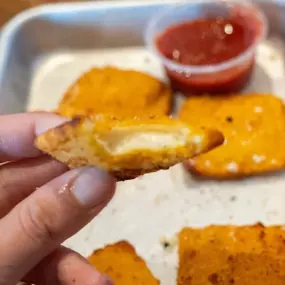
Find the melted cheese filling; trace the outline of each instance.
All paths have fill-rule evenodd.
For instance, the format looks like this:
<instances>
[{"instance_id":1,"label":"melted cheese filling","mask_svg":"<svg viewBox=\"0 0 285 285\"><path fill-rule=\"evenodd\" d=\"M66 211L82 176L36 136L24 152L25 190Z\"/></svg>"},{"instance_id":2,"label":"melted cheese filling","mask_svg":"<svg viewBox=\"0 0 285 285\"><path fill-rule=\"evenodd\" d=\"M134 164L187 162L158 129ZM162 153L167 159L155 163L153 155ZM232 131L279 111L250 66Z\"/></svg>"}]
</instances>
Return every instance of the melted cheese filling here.
<instances>
[{"instance_id":1,"label":"melted cheese filling","mask_svg":"<svg viewBox=\"0 0 285 285\"><path fill-rule=\"evenodd\" d=\"M104 146L106 150L113 154L121 154L137 150L159 150L165 148L174 148L185 145L187 142L187 138L190 131L186 128L181 128L173 127L169 126L168 128L156 126L149 127L143 127L139 127L117 128L113 128L109 133L103 134L96 134L95 138L100 144Z\"/></svg>"}]
</instances>

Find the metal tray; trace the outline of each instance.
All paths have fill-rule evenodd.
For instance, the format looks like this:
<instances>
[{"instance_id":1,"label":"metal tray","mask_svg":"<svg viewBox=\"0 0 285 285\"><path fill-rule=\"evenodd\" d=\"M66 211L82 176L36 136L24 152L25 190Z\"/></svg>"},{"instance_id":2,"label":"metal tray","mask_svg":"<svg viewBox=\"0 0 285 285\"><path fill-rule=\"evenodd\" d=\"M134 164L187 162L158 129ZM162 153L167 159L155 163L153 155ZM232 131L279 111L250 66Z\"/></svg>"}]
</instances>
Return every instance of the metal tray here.
<instances>
[{"instance_id":1,"label":"metal tray","mask_svg":"<svg viewBox=\"0 0 285 285\"><path fill-rule=\"evenodd\" d=\"M41 6L24 12L15 18L3 29L0 40L0 113L11 113L36 109L53 109L65 90L78 76L93 66L109 64L121 67L143 70L165 80L163 69L159 61L143 47L143 32L149 18L161 8L174 1L154 1L85 3ZM162 171L119 184L115 198L102 214L78 234L65 243L85 255L90 254L94 249L119 240L129 240L146 261L156 276L165 284L176 284L177 252L175 234L184 226L203 226L209 224L248 224L260 221L266 224L285 224L285 174L282 172L262 177L229 182L199 181L183 171L182 166L178 165L167 171ZM284 66L285 56L284 52L285 36L285 1L259 1L270 22L270 37L258 47L257 64L252 82L246 91L271 92L285 99L285 70ZM172 246L166 250L162 246L164 239L168 239Z\"/></svg>"}]
</instances>

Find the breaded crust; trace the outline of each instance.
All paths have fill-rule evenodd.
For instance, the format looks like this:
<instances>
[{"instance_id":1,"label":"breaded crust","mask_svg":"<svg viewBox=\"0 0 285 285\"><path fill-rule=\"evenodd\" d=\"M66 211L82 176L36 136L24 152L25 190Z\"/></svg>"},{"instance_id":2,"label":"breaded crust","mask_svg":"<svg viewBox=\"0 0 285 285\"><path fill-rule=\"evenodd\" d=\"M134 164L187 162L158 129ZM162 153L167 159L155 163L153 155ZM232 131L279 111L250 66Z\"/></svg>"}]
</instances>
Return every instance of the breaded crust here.
<instances>
[{"instance_id":1,"label":"breaded crust","mask_svg":"<svg viewBox=\"0 0 285 285\"><path fill-rule=\"evenodd\" d=\"M279 170L284 168L285 162L285 118L283 102L278 98L271 95L263 94L242 94L244 95L221 96L201 96L188 99L182 108L180 115L180 119L194 126L214 127L223 133L225 137L225 143L219 147L203 155L201 155L190 160L187 166L193 173L209 177L224 179L230 179L261 174Z\"/></svg>"},{"instance_id":2,"label":"breaded crust","mask_svg":"<svg viewBox=\"0 0 285 285\"><path fill-rule=\"evenodd\" d=\"M179 263L177 283L179 285L246 285L283 285L285 281L285 230L281 227L265 227L260 224L253 226L212 226L202 229L198 229L184 228L179 235Z\"/></svg>"},{"instance_id":3,"label":"breaded crust","mask_svg":"<svg viewBox=\"0 0 285 285\"><path fill-rule=\"evenodd\" d=\"M78 118L40 135L36 140L35 144L39 149L66 164L71 168L85 166L95 166L106 170L112 173L120 180L132 179L140 175L162 169L166 169L174 165L201 153L209 150L223 142L223 136L218 132L214 130L204 130L200 128L193 128L187 124L167 117L149 118L134 118L122 120L105 116L95 116L87 119L83 118Z\"/></svg>"},{"instance_id":4,"label":"breaded crust","mask_svg":"<svg viewBox=\"0 0 285 285\"><path fill-rule=\"evenodd\" d=\"M140 256L138 256L133 246L125 241L121 241L114 244L105 246L104 248L95 251L88 259L91 264L100 272L107 275L114 281L116 285L157 285L161 283L154 277L144 261Z\"/></svg>"},{"instance_id":5,"label":"breaded crust","mask_svg":"<svg viewBox=\"0 0 285 285\"><path fill-rule=\"evenodd\" d=\"M102 113L123 116L132 116L141 114L156 115L167 115L171 109L172 97L172 92L169 86L155 78L145 73L132 70L127 70L111 67L106 67L102 68L94 68L84 74L75 82L68 89L58 107L58 113L65 117L72 118L75 116L84 116L92 114L98 114Z\"/></svg>"}]
</instances>

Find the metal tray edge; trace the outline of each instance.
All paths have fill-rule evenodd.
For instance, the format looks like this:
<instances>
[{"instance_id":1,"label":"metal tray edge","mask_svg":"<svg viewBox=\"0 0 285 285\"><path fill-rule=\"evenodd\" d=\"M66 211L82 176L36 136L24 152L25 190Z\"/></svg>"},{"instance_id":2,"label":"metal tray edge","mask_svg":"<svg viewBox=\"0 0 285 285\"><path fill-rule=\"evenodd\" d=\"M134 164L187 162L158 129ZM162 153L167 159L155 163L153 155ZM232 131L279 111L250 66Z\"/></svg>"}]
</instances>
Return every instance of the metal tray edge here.
<instances>
[{"instance_id":1,"label":"metal tray edge","mask_svg":"<svg viewBox=\"0 0 285 285\"><path fill-rule=\"evenodd\" d=\"M1 31L0 36L0 91L2 86L3 78L4 71L7 65L7 54L11 47L13 40L17 33L24 24L35 18L52 14L66 13L78 11L108 9L130 7L135 6L133 7L142 6L140 7L157 5L162 3L164 4L168 4L180 2L183 2L183 0L150 0L142 1L129 0L125 1L121 1L117 2L111 1L95 1L68 3L64 3L46 4L31 8L17 14L4 25Z\"/></svg>"}]
</instances>

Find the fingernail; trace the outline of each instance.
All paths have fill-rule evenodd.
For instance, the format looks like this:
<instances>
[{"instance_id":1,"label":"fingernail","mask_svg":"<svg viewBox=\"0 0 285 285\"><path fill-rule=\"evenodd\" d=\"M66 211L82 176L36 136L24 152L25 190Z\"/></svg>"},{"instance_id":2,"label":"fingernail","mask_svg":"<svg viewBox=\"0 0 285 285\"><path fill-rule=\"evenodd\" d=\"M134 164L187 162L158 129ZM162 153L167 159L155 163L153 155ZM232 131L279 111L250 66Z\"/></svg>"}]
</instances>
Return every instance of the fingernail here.
<instances>
[{"instance_id":1,"label":"fingernail","mask_svg":"<svg viewBox=\"0 0 285 285\"><path fill-rule=\"evenodd\" d=\"M72 191L75 197L83 206L92 208L98 205L102 202L110 199L114 192L115 183L113 178L105 171L94 168L86 168L80 172L73 184Z\"/></svg>"},{"instance_id":2,"label":"fingernail","mask_svg":"<svg viewBox=\"0 0 285 285\"><path fill-rule=\"evenodd\" d=\"M40 134L45 132L50 129L60 125L68 121L70 121L66 118L62 117L55 114L48 113L46 114L42 114L40 115L35 127L35 131L36 135L40 135Z\"/></svg>"}]
</instances>

